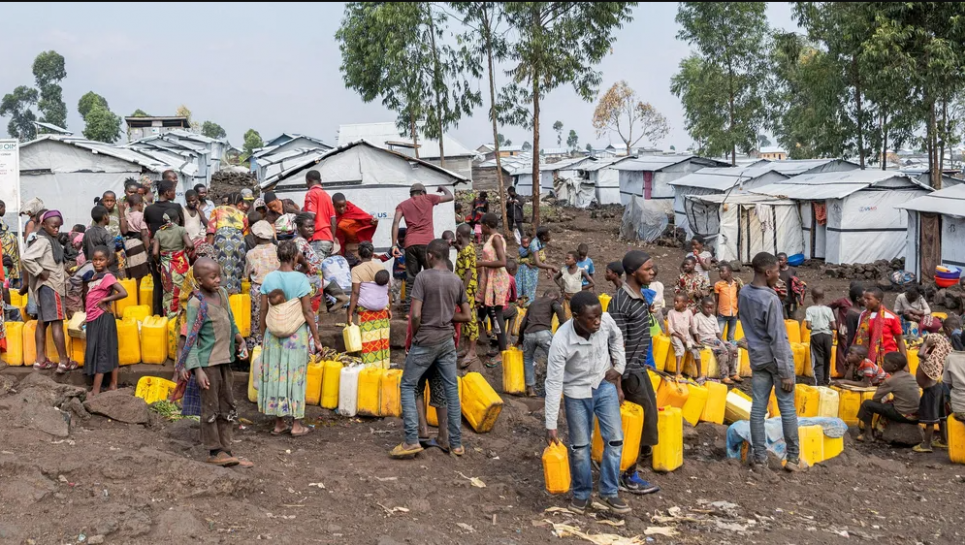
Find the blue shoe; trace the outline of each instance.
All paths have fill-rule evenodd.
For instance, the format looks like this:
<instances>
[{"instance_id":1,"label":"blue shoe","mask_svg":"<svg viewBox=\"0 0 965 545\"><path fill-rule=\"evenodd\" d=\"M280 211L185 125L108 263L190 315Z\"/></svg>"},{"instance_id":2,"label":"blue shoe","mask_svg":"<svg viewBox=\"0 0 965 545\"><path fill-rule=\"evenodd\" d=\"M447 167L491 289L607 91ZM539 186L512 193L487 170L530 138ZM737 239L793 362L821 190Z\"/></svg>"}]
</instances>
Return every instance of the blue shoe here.
<instances>
[{"instance_id":1,"label":"blue shoe","mask_svg":"<svg viewBox=\"0 0 965 545\"><path fill-rule=\"evenodd\" d=\"M636 471L631 474L625 474L621 475L619 489L636 495L646 495L656 493L660 491L660 487L641 478Z\"/></svg>"}]
</instances>

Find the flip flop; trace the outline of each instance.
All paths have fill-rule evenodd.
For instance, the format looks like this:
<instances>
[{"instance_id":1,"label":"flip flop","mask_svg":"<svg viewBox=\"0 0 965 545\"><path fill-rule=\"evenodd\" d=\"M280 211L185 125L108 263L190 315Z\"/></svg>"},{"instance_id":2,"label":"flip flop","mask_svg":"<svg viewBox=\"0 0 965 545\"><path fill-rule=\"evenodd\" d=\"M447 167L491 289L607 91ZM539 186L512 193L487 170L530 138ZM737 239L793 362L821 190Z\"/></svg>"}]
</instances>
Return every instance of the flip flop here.
<instances>
[{"instance_id":1,"label":"flip flop","mask_svg":"<svg viewBox=\"0 0 965 545\"><path fill-rule=\"evenodd\" d=\"M407 459L412 458L424 451L424 447L420 446L412 449L405 449L403 444L399 444L390 451L389 456L394 459Z\"/></svg>"},{"instance_id":2,"label":"flip flop","mask_svg":"<svg viewBox=\"0 0 965 545\"><path fill-rule=\"evenodd\" d=\"M454 448L450 450L451 454L456 456L458 457L462 457L465 453L465 447L459 446L461 447Z\"/></svg>"},{"instance_id":3,"label":"flip flop","mask_svg":"<svg viewBox=\"0 0 965 545\"><path fill-rule=\"evenodd\" d=\"M292 431L291 434L292 437L303 437L310 434L312 431L312 429L306 427L304 432L298 433Z\"/></svg>"},{"instance_id":4,"label":"flip flop","mask_svg":"<svg viewBox=\"0 0 965 545\"><path fill-rule=\"evenodd\" d=\"M280 430L274 429L270 432L270 435L275 436L280 436L290 432L292 428L288 427L284 427L286 428Z\"/></svg>"},{"instance_id":5,"label":"flip flop","mask_svg":"<svg viewBox=\"0 0 965 545\"><path fill-rule=\"evenodd\" d=\"M435 437L427 441L423 446L427 448L431 447L441 449L444 453L448 454L452 451L450 450L452 449L444 447L438 443L438 441Z\"/></svg>"},{"instance_id":6,"label":"flip flop","mask_svg":"<svg viewBox=\"0 0 965 545\"><path fill-rule=\"evenodd\" d=\"M49 370L57 368L57 364L56 364L49 360L45 360L44 362L37 362L32 366L36 370Z\"/></svg>"}]
</instances>

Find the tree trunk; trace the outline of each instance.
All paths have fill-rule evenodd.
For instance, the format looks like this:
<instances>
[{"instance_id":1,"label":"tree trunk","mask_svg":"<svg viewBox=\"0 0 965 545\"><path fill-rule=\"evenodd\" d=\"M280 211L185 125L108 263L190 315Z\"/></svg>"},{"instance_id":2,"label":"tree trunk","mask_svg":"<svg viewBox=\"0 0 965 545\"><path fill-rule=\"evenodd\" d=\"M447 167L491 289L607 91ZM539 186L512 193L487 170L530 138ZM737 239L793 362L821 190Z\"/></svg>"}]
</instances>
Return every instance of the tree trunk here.
<instances>
[{"instance_id":1,"label":"tree trunk","mask_svg":"<svg viewBox=\"0 0 965 545\"><path fill-rule=\"evenodd\" d=\"M939 148L938 158L937 162L938 166L937 171L933 176L933 186L936 189L942 189L944 162L944 156L945 146L949 131L948 120L948 102L947 98L943 98L942 103L942 119Z\"/></svg>"},{"instance_id":2,"label":"tree trunk","mask_svg":"<svg viewBox=\"0 0 965 545\"><path fill-rule=\"evenodd\" d=\"M507 207L500 153L500 144L498 136L497 111L495 92L494 73L494 65L491 36L492 22L488 17L488 12L483 10L483 31L486 47L491 105L490 115L492 124L494 146L500 206L503 222L505 235L510 238L512 234L508 220Z\"/></svg>"},{"instance_id":3,"label":"tree trunk","mask_svg":"<svg viewBox=\"0 0 965 545\"><path fill-rule=\"evenodd\" d=\"M736 166L736 143L734 140L734 96L733 81L734 75L729 62L728 63L728 82L729 102L728 106L729 112L729 136L731 140L731 154L732 166Z\"/></svg>"},{"instance_id":4,"label":"tree trunk","mask_svg":"<svg viewBox=\"0 0 965 545\"><path fill-rule=\"evenodd\" d=\"M852 76L855 89L856 113L856 122L857 140L859 156L859 164L861 169L865 170L865 154L863 132L862 97L860 79L858 72L857 61L857 57L853 56L851 64L852 70Z\"/></svg>"},{"instance_id":5,"label":"tree trunk","mask_svg":"<svg viewBox=\"0 0 965 545\"><path fill-rule=\"evenodd\" d=\"M534 68L533 81L533 146L532 150L533 162L532 170L533 182L533 225L534 231L540 227L540 188L539 165L539 156L538 152L540 144L539 140L540 122L539 124L540 107L539 103L540 81L540 75L538 69Z\"/></svg>"},{"instance_id":6,"label":"tree trunk","mask_svg":"<svg viewBox=\"0 0 965 545\"><path fill-rule=\"evenodd\" d=\"M410 112L410 132L413 143L414 155L416 159L420 159L418 140L418 136L415 115L410 104L409 108Z\"/></svg>"},{"instance_id":7,"label":"tree trunk","mask_svg":"<svg viewBox=\"0 0 965 545\"><path fill-rule=\"evenodd\" d=\"M881 153L881 170L883 171L887 170L887 150L888 138L887 117L886 113L882 112L881 117L882 144Z\"/></svg>"},{"instance_id":8,"label":"tree trunk","mask_svg":"<svg viewBox=\"0 0 965 545\"><path fill-rule=\"evenodd\" d=\"M436 47L435 29L433 17L431 11L431 7L427 7L430 32L430 43L432 51L433 69L432 87L434 92L436 109L437 125L439 136L439 143L440 165L443 169L446 166L444 148L443 117L439 88L442 84L439 68L438 51Z\"/></svg>"}]
</instances>

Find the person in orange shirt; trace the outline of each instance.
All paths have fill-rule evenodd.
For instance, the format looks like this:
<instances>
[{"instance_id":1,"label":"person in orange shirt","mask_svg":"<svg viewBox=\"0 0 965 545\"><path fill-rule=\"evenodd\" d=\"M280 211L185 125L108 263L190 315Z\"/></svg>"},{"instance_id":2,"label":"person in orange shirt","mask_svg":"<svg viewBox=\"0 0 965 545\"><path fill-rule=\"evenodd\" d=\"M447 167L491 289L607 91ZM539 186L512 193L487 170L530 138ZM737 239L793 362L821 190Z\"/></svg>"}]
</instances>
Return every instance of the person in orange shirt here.
<instances>
[{"instance_id":1,"label":"person in orange shirt","mask_svg":"<svg viewBox=\"0 0 965 545\"><path fill-rule=\"evenodd\" d=\"M732 267L727 263L721 263L718 268L720 279L714 286L714 296L716 304L718 324L723 332L726 325L727 341L733 343L735 338L735 334L738 320L738 294L743 287L743 283L740 278L735 278Z\"/></svg>"}]
</instances>

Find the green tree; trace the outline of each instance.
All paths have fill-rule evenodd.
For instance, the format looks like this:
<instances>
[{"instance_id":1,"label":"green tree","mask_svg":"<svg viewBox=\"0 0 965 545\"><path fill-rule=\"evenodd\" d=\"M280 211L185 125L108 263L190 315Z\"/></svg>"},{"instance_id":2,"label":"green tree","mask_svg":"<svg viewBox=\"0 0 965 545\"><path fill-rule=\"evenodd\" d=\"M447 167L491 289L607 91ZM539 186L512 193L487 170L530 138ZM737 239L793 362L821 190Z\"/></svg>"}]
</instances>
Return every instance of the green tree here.
<instances>
[{"instance_id":1,"label":"green tree","mask_svg":"<svg viewBox=\"0 0 965 545\"><path fill-rule=\"evenodd\" d=\"M503 5L506 21L518 40L508 58L514 64L508 73L514 82L502 95L507 108L504 115L512 122L533 129L533 148L540 149L540 102L550 91L564 84L572 84L579 96L588 101L595 96L601 77L595 66L611 51L614 30L632 20L631 11L637 2L508 2ZM539 157L535 156L532 165L534 203L539 203ZM534 205L533 223L537 228L540 222L539 205Z\"/></svg>"},{"instance_id":2,"label":"green tree","mask_svg":"<svg viewBox=\"0 0 965 545\"><path fill-rule=\"evenodd\" d=\"M140 109L138 109L132 113L130 117L152 117L147 113Z\"/></svg>"},{"instance_id":3,"label":"green tree","mask_svg":"<svg viewBox=\"0 0 965 545\"><path fill-rule=\"evenodd\" d=\"M680 2L676 19L681 28L677 37L688 42L696 51L681 62L679 72L672 78L671 91L683 101L687 128L692 137L703 144L706 153L713 155L730 154L735 165L737 148L746 152L755 147L758 130L764 123L766 114L765 97L767 78L767 58L760 53L766 50L768 31L765 2Z\"/></svg>"},{"instance_id":4,"label":"green tree","mask_svg":"<svg viewBox=\"0 0 965 545\"><path fill-rule=\"evenodd\" d=\"M210 121L206 121L202 124L201 131L202 135L210 138L219 139L226 137L226 132L221 126L214 122Z\"/></svg>"},{"instance_id":5,"label":"green tree","mask_svg":"<svg viewBox=\"0 0 965 545\"><path fill-rule=\"evenodd\" d=\"M512 146L512 141L505 138L503 134L499 133L498 132L496 140L496 144L501 147L505 146L507 147Z\"/></svg>"},{"instance_id":6,"label":"green tree","mask_svg":"<svg viewBox=\"0 0 965 545\"><path fill-rule=\"evenodd\" d=\"M30 109L32 105L36 104L38 99L38 91L26 86L18 86L13 92L5 95L0 103L0 116L10 116L10 120L7 126L7 131L10 136L17 138L22 142L26 142L36 138L36 126L32 123L37 120L35 113Z\"/></svg>"},{"instance_id":7,"label":"green tree","mask_svg":"<svg viewBox=\"0 0 965 545\"><path fill-rule=\"evenodd\" d=\"M589 143L587 143L585 147L585 149L588 154L592 154L593 150L593 148L591 144Z\"/></svg>"},{"instance_id":8,"label":"green tree","mask_svg":"<svg viewBox=\"0 0 965 545\"><path fill-rule=\"evenodd\" d=\"M85 127L83 131L83 135L90 140L108 143L114 143L120 138L121 132L121 118L113 113L105 106L98 104L88 111L84 117Z\"/></svg>"},{"instance_id":9,"label":"green tree","mask_svg":"<svg viewBox=\"0 0 965 545\"><path fill-rule=\"evenodd\" d=\"M522 151L530 151L533 149L533 145L529 142L525 140L521 147Z\"/></svg>"},{"instance_id":10,"label":"green tree","mask_svg":"<svg viewBox=\"0 0 965 545\"><path fill-rule=\"evenodd\" d=\"M575 130L571 129L566 142L568 147L570 151L576 150L578 146L578 136Z\"/></svg>"},{"instance_id":11,"label":"green tree","mask_svg":"<svg viewBox=\"0 0 965 545\"><path fill-rule=\"evenodd\" d=\"M80 98L77 108L82 118L86 118L89 113L94 109L100 107L100 108L109 109L108 102L103 97L92 91L89 91Z\"/></svg>"},{"instance_id":12,"label":"green tree","mask_svg":"<svg viewBox=\"0 0 965 545\"><path fill-rule=\"evenodd\" d=\"M254 150L264 147L264 143L259 133L253 129L249 129L244 135L243 146L245 157L250 157Z\"/></svg>"},{"instance_id":13,"label":"green tree","mask_svg":"<svg viewBox=\"0 0 965 545\"><path fill-rule=\"evenodd\" d=\"M562 133L564 127L562 122L558 120L553 125L553 129L557 134L557 140L558 146L562 146Z\"/></svg>"},{"instance_id":14,"label":"green tree","mask_svg":"<svg viewBox=\"0 0 965 545\"><path fill-rule=\"evenodd\" d=\"M37 107L41 114L41 121L61 127L66 129L67 108L62 95L62 87L58 84L66 77L65 62L64 57L55 51L51 50L39 54L34 61L32 69L40 95Z\"/></svg>"}]
</instances>

